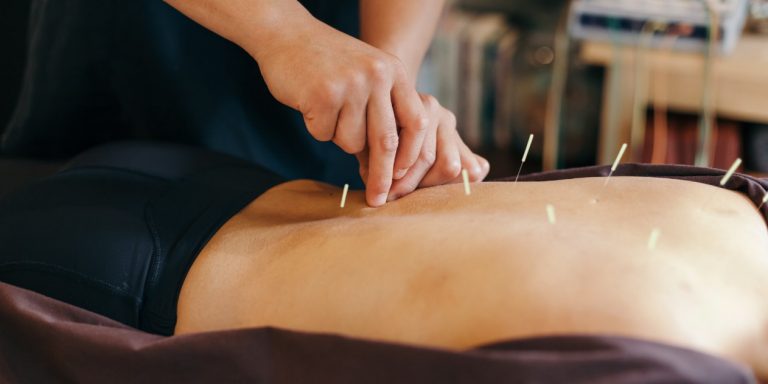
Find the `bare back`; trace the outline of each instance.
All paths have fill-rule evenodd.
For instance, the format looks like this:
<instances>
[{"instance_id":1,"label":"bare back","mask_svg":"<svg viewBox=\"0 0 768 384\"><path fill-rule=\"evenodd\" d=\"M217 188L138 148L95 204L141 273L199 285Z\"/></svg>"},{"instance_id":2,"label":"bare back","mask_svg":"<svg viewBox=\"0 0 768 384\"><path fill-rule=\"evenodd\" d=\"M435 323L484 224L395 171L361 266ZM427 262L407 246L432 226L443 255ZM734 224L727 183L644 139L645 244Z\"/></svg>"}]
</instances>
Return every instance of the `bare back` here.
<instances>
[{"instance_id":1,"label":"bare back","mask_svg":"<svg viewBox=\"0 0 768 384\"><path fill-rule=\"evenodd\" d=\"M696 183L664 179L616 177L602 194L603 179L592 178L532 183L485 183L473 185L472 195L465 196L461 184L424 189L377 210L365 206L362 192L350 192L345 209L339 208L340 189L311 181L289 182L271 189L226 223L198 257L184 282L178 308L177 333L259 326L273 326L304 331L327 332L379 340L461 349L510 338L578 333L620 335L670 343L701 350L750 364L764 376L768 370L758 362L768 362L768 229L752 203L737 193ZM656 248L650 251L647 241L653 228L661 229ZM550 224L544 207L551 203L555 208L555 224Z\"/></svg>"}]
</instances>

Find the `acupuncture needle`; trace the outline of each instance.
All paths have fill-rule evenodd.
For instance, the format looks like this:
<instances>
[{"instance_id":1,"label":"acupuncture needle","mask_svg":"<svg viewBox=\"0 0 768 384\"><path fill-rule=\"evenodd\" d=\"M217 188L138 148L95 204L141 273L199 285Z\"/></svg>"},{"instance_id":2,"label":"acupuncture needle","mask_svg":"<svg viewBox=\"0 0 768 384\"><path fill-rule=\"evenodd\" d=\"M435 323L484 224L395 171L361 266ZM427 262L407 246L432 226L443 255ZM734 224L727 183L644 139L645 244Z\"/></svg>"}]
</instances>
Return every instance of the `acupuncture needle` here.
<instances>
[{"instance_id":1,"label":"acupuncture needle","mask_svg":"<svg viewBox=\"0 0 768 384\"><path fill-rule=\"evenodd\" d=\"M549 223L553 225L556 224L556 218L555 207L551 204L547 204L546 207L545 207Z\"/></svg>"},{"instance_id":2,"label":"acupuncture needle","mask_svg":"<svg viewBox=\"0 0 768 384\"><path fill-rule=\"evenodd\" d=\"M738 168L742 163L742 158L737 158L725 174L721 179L719 183L720 187L725 187L728 182L732 177ZM711 195L701 207L707 207L713 198Z\"/></svg>"},{"instance_id":3,"label":"acupuncture needle","mask_svg":"<svg viewBox=\"0 0 768 384\"><path fill-rule=\"evenodd\" d=\"M611 167L609 174L605 181L603 186L597 196L593 200L594 203L598 202L600 197L607 186L612 176L616 170L627 148L627 144L623 143L617 156Z\"/></svg>"},{"instance_id":4,"label":"acupuncture needle","mask_svg":"<svg viewBox=\"0 0 768 384\"><path fill-rule=\"evenodd\" d=\"M343 191L340 204L340 208L344 208L345 206L347 196L349 188L349 184L345 184L343 188Z\"/></svg>"},{"instance_id":5,"label":"acupuncture needle","mask_svg":"<svg viewBox=\"0 0 768 384\"><path fill-rule=\"evenodd\" d=\"M465 195L469 196L471 193L470 185L469 181L468 172L465 168L461 171L464 187Z\"/></svg>"},{"instance_id":6,"label":"acupuncture needle","mask_svg":"<svg viewBox=\"0 0 768 384\"><path fill-rule=\"evenodd\" d=\"M721 180L720 182L720 186L725 186L730 179L741 164L742 163L742 159L741 158L737 158L729 169Z\"/></svg>"},{"instance_id":7,"label":"acupuncture needle","mask_svg":"<svg viewBox=\"0 0 768 384\"><path fill-rule=\"evenodd\" d=\"M606 186L610 180L611 177L616 170L627 148L627 144L625 142L621 147L619 152L612 166L609 174L605 181L604 186Z\"/></svg>"},{"instance_id":8,"label":"acupuncture needle","mask_svg":"<svg viewBox=\"0 0 768 384\"><path fill-rule=\"evenodd\" d=\"M661 233L661 230L658 228L653 228L651 232L649 237L647 247L648 245L648 250L653 251L655 250Z\"/></svg>"},{"instance_id":9,"label":"acupuncture needle","mask_svg":"<svg viewBox=\"0 0 768 384\"><path fill-rule=\"evenodd\" d=\"M516 185L517 182L524 164L527 158L534 136L534 134L530 134L524 153L522 159L520 166L515 179L514 184Z\"/></svg>"}]
</instances>

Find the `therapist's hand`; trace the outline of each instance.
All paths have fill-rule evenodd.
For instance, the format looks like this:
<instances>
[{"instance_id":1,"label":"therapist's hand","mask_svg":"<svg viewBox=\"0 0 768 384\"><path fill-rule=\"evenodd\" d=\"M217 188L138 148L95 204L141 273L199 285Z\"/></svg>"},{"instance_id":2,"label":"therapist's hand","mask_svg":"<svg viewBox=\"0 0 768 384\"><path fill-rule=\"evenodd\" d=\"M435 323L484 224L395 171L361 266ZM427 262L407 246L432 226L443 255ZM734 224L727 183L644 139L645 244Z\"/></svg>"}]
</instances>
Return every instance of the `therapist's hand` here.
<instances>
[{"instance_id":1,"label":"therapist's hand","mask_svg":"<svg viewBox=\"0 0 768 384\"><path fill-rule=\"evenodd\" d=\"M367 149L366 201L372 206L382 206L387 200L393 180L404 177L423 152L424 138L430 121L426 115L422 101L409 79L404 65L394 56L338 31L311 17L286 30L284 35L259 48L255 56L271 93L281 102L301 112L311 135L319 141L332 141L347 153L358 154Z\"/></svg>"},{"instance_id":2,"label":"therapist's hand","mask_svg":"<svg viewBox=\"0 0 768 384\"><path fill-rule=\"evenodd\" d=\"M417 161L433 152L431 143L425 148L425 133L431 121L436 137L435 120L426 118L422 101L415 89L415 75L441 12L443 1L379 0L361 1L361 41L344 34L317 20L297 0L164 0L169 4L198 23L245 49L257 61L271 93L281 102L300 111L303 115L310 133L319 140L331 140L347 152L356 154L366 162L367 187L366 200L372 206L382 206L389 195L393 180L402 179ZM426 182L442 179L425 175ZM413 174L421 174L424 160L419 167ZM368 153L361 157L363 148ZM438 159L442 152L437 148Z\"/></svg>"},{"instance_id":3,"label":"therapist's hand","mask_svg":"<svg viewBox=\"0 0 768 384\"><path fill-rule=\"evenodd\" d=\"M456 119L453 113L441 106L437 100L431 95L423 94L420 97L424 106L429 122L424 144L415 163L403 178L394 182L387 201L395 200L408 194L419 188L461 182L461 170L466 169L471 182L481 181L488 175L490 168L488 161L482 157L473 153L466 145L460 137L456 129ZM360 170L363 180L367 179L367 159L364 152L357 156L361 165Z\"/></svg>"}]
</instances>

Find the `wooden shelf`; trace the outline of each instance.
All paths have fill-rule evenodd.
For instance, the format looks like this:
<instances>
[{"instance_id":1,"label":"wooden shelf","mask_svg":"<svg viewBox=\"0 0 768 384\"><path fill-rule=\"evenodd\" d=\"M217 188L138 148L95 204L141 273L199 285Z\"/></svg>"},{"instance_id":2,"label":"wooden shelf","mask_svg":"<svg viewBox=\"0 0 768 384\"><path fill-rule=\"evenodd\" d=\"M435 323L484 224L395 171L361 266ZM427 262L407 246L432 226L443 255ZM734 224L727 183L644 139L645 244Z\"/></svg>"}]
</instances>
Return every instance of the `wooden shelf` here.
<instances>
[{"instance_id":1,"label":"wooden shelf","mask_svg":"<svg viewBox=\"0 0 768 384\"><path fill-rule=\"evenodd\" d=\"M713 107L717 116L745 122L768 123L768 36L744 35L732 54L725 56L717 56L713 63ZM587 42L582 45L580 55L582 61L588 64L598 65L606 68L603 105L603 114L598 155L599 164L610 162L621 142L629 142L631 129L635 88L637 48L624 46L615 51L610 43ZM703 88L704 58L700 53L660 51L651 49L647 51L647 100L650 104L661 94L666 94L665 100L669 110L700 114ZM638 154L631 154L631 147L627 157L636 161ZM665 93L656 92L658 86L664 86ZM610 90L616 90L615 94L611 94Z\"/></svg>"},{"instance_id":2,"label":"wooden shelf","mask_svg":"<svg viewBox=\"0 0 768 384\"><path fill-rule=\"evenodd\" d=\"M713 103L718 115L736 120L768 123L768 109L765 104L768 99L768 36L744 35L731 55L715 57L713 68L715 82ZM699 112L701 105L701 100L704 60L702 54L683 52L667 52L656 50L648 50L649 84L648 100L654 100L654 74L660 74L666 81L668 103L670 108L684 112ZM581 58L587 63L609 67L613 63L615 53L610 44L589 42L582 45ZM625 70L624 76L633 77L634 73L636 48L631 47L620 48L619 58Z\"/></svg>"}]
</instances>

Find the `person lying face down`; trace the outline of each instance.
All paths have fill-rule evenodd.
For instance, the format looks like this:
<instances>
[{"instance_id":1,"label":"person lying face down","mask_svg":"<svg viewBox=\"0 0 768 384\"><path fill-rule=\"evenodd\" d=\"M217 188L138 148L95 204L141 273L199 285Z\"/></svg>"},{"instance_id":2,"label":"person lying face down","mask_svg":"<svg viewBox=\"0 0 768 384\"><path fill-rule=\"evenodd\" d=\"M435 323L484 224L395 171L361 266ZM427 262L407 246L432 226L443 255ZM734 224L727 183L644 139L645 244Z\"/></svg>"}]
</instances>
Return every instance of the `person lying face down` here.
<instances>
[{"instance_id":1,"label":"person lying face down","mask_svg":"<svg viewBox=\"0 0 768 384\"><path fill-rule=\"evenodd\" d=\"M665 342L715 354L749 364L765 376L768 365L768 231L754 205L737 193L696 183L668 179L616 177L597 204L591 201L602 189L604 179L592 178L533 183L485 183L472 185L472 194L466 197L460 184L425 189L378 209L366 208L361 192L350 192L345 209L339 209L340 189L311 181L296 181L275 186L226 223L197 257L184 283L179 300L177 334L255 326L273 326L430 346L464 349L505 339L554 334L613 334ZM662 231L655 250L648 249L649 233L657 225ZM556 207L556 222L551 225L543 207L552 202Z\"/></svg>"},{"instance_id":2,"label":"person lying face down","mask_svg":"<svg viewBox=\"0 0 768 384\"><path fill-rule=\"evenodd\" d=\"M461 350L501 340L546 335L616 335L666 343L705 352L748 365L762 378L768 377L768 233L765 220L746 197L729 190L686 181L660 178L614 176L606 188L602 177L527 183L491 182L472 185L471 196L458 184L423 189L381 208L368 208L361 191L350 191L343 209L339 207L341 189L309 180L284 182L265 176L263 187L253 187L258 171L214 157L151 148L129 161L113 148L81 159L73 168L5 199L0 206L0 226L15 224L16 236L0 238L13 255L25 255L16 263L31 262L25 275L2 269L9 255L0 260L0 279L65 300L152 332L183 334L236 328L269 326L309 332L325 332L373 340ZM101 283L66 283L74 274L96 278ZM146 170L143 164L176 164L173 171ZM58 265L36 275L28 271L44 262ZM661 230L655 248L647 244L653 228ZM557 220L549 221L545 205L554 205ZM55 256L42 255L46 246L59 250ZM59 219L78 221L64 229ZM46 238L46 242L25 241L25 237ZM134 306L125 304L130 297L140 298ZM255 197L245 192L261 188Z\"/></svg>"}]
</instances>

